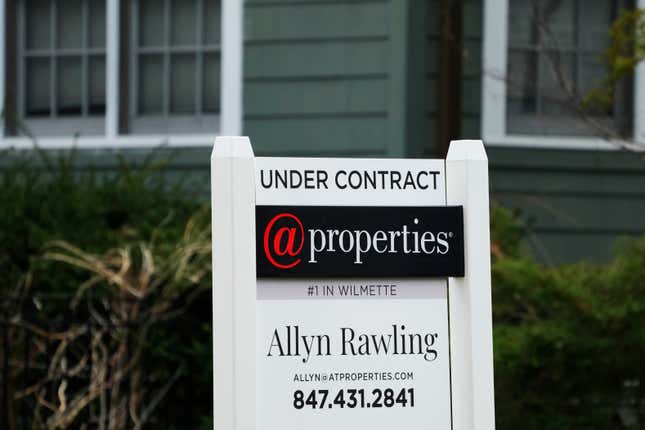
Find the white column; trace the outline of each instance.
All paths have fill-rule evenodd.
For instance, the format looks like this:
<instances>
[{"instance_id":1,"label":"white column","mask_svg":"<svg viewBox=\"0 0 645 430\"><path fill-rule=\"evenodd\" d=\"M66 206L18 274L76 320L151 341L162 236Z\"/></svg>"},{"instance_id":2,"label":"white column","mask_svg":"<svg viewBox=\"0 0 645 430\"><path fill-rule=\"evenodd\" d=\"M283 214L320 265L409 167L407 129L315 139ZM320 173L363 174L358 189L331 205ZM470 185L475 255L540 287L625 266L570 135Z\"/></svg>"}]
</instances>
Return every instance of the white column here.
<instances>
[{"instance_id":1,"label":"white column","mask_svg":"<svg viewBox=\"0 0 645 430\"><path fill-rule=\"evenodd\" d=\"M485 0L483 5L484 9L483 28L484 37L482 59L482 104L481 127L483 137L490 144L492 139L499 141L505 136L506 96L506 87L507 83L506 70L507 62L508 0Z\"/></svg>"},{"instance_id":2,"label":"white column","mask_svg":"<svg viewBox=\"0 0 645 430\"><path fill-rule=\"evenodd\" d=\"M634 77L634 99L633 134L635 143L642 146L645 145L645 65L642 60L636 66ZM640 9L645 9L645 0L637 0L637 7Z\"/></svg>"},{"instance_id":3,"label":"white column","mask_svg":"<svg viewBox=\"0 0 645 430\"><path fill-rule=\"evenodd\" d=\"M249 139L245 137L217 137L211 159L213 270L213 321L214 429L243 430L255 430L255 382L256 378L255 361L255 314L256 292L255 239L255 162Z\"/></svg>"},{"instance_id":4,"label":"white column","mask_svg":"<svg viewBox=\"0 0 645 430\"><path fill-rule=\"evenodd\" d=\"M120 32L119 5L119 0L107 0L106 21L106 101L105 132L106 138L113 141L119 134L118 128L119 118L119 36Z\"/></svg>"},{"instance_id":5,"label":"white column","mask_svg":"<svg viewBox=\"0 0 645 430\"><path fill-rule=\"evenodd\" d=\"M220 123L220 135L242 135L242 94L243 72L242 68L243 54L243 0L222 0L221 29L221 87L220 110L221 114Z\"/></svg>"},{"instance_id":6,"label":"white column","mask_svg":"<svg viewBox=\"0 0 645 430\"><path fill-rule=\"evenodd\" d=\"M495 429L493 374L492 322L489 214L488 162L483 143L479 140L452 141L446 158L447 205L462 205L464 209L465 278L449 278L450 343L453 414L453 430L491 430Z\"/></svg>"}]
</instances>

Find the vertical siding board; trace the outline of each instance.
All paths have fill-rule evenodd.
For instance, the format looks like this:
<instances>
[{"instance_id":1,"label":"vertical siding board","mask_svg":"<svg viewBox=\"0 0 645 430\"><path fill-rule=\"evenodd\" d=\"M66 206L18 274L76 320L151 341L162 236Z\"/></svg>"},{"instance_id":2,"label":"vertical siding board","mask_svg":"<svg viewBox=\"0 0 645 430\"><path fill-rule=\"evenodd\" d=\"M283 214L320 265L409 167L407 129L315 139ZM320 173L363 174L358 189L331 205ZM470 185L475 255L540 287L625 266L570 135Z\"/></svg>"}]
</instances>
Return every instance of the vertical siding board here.
<instances>
[{"instance_id":1,"label":"vertical siding board","mask_svg":"<svg viewBox=\"0 0 645 430\"><path fill-rule=\"evenodd\" d=\"M388 22L389 38L389 82L388 103L389 107L387 128L388 136L388 150L387 155L393 157L401 157L405 155L406 132L405 128L407 111L406 106L406 82L408 71L407 44L408 2L392 0L389 4Z\"/></svg>"},{"instance_id":2,"label":"vertical siding board","mask_svg":"<svg viewBox=\"0 0 645 430\"><path fill-rule=\"evenodd\" d=\"M463 59L462 78L462 93L461 98L462 120L461 138L481 138L480 114L481 108L482 50L483 0L464 0L462 35L463 40L462 55Z\"/></svg>"},{"instance_id":3,"label":"vertical siding board","mask_svg":"<svg viewBox=\"0 0 645 430\"><path fill-rule=\"evenodd\" d=\"M425 17L425 28L426 48L424 52L425 60L424 101L423 105L426 117L426 125L423 131L424 140L423 151L424 156L429 157L436 157L439 150L437 142L438 130L438 86L439 56L440 11L439 4L439 0L428 0L424 2L424 8L421 12Z\"/></svg>"}]
</instances>

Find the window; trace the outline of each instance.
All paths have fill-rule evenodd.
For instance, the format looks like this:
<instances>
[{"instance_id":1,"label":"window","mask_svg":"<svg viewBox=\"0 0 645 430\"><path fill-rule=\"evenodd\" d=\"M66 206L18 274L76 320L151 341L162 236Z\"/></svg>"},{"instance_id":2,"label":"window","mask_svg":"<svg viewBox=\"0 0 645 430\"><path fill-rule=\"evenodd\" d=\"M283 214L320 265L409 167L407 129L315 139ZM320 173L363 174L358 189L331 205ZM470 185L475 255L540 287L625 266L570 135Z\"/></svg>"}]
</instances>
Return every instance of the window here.
<instances>
[{"instance_id":1,"label":"window","mask_svg":"<svg viewBox=\"0 0 645 430\"><path fill-rule=\"evenodd\" d=\"M215 135L222 133L236 135L241 133L242 2L238 0L0 0L0 33L7 36L6 42L0 45L0 145L32 147L34 135L40 146L46 148L77 146L84 147L156 146L161 144L186 146L211 145Z\"/></svg>"},{"instance_id":2,"label":"window","mask_svg":"<svg viewBox=\"0 0 645 430\"><path fill-rule=\"evenodd\" d=\"M603 145L599 136L609 133L619 135L630 134L635 101L630 99L631 88L628 82L618 89L612 106L584 106L585 97L608 76L606 66L603 62L603 55L609 43L609 31L611 25L628 2L599 0L508 0L499 2L486 2L484 48L482 127L485 140L493 144L525 144L537 146L584 147Z\"/></svg>"},{"instance_id":3,"label":"window","mask_svg":"<svg viewBox=\"0 0 645 430\"><path fill-rule=\"evenodd\" d=\"M16 117L18 124L13 128L37 135L48 134L55 135L79 132L94 134L103 133L103 118L105 111L105 0L19 0L17 7L17 79ZM45 121L53 118L57 121Z\"/></svg>"},{"instance_id":4,"label":"window","mask_svg":"<svg viewBox=\"0 0 645 430\"><path fill-rule=\"evenodd\" d=\"M216 119L219 112L220 50L220 5L218 0L132 0L131 32L130 107L131 131L138 132L213 132L217 129Z\"/></svg>"}]
</instances>

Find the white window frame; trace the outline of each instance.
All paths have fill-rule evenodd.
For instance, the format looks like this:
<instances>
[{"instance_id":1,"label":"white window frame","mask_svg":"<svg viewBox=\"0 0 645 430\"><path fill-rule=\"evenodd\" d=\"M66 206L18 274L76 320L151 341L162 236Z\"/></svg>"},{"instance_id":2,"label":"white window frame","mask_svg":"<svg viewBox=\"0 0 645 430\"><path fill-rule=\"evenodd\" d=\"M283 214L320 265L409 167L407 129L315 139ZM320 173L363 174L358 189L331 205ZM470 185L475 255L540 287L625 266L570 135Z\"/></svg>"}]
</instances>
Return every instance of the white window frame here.
<instances>
[{"instance_id":1,"label":"white window frame","mask_svg":"<svg viewBox=\"0 0 645 430\"><path fill-rule=\"evenodd\" d=\"M119 65L120 58L119 45L119 32L120 0L106 0L106 98L105 135L57 137L39 136L34 140L28 137L19 137L5 136L5 121L0 117L0 148L32 149L35 143L43 149L65 149L73 147L81 149L116 148L151 148L163 145L173 147L211 147L217 135L242 135L242 87L243 33L243 0L221 0L221 61L219 130L213 134L121 134L118 129L120 108L128 109L128 103L119 103ZM5 45L3 41L0 45L0 113L4 111L6 66L7 68ZM0 35L5 35L6 11L6 0L0 0Z\"/></svg>"},{"instance_id":2,"label":"white window frame","mask_svg":"<svg viewBox=\"0 0 645 430\"><path fill-rule=\"evenodd\" d=\"M545 148L575 150L618 150L621 144L645 148L645 123L637 119L645 119L645 65L642 61L637 67L634 78L633 135L633 142L610 142L601 138L573 136L542 136L506 133L506 96L508 41L508 18L509 0L484 0L484 7L482 73L482 104L481 127L483 140L488 146ZM637 8L645 8L645 0L636 0Z\"/></svg>"}]
</instances>

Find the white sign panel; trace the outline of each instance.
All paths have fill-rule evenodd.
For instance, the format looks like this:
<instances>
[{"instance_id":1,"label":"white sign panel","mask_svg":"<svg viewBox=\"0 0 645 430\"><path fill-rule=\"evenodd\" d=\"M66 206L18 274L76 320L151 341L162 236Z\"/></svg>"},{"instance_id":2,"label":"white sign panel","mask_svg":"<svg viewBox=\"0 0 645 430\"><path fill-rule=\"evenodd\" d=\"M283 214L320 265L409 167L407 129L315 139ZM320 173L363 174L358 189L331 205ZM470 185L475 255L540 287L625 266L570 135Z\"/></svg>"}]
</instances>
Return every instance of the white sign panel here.
<instances>
[{"instance_id":1,"label":"white sign panel","mask_svg":"<svg viewBox=\"0 0 645 430\"><path fill-rule=\"evenodd\" d=\"M431 422L438 429L450 429L450 396L447 279L374 278L360 279L284 279L281 272L273 272L275 277L259 278L257 285L257 329L256 336L258 429L310 430L357 427L383 430L398 427L421 429ZM342 210L338 206L445 206L445 163L441 160L374 160L258 158L256 162L256 205L289 207L288 214L303 218L293 207L310 206L322 213ZM268 240L269 253L274 252L276 258L288 249L270 249L276 242ZM256 240L262 240L264 228L258 216ZM357 231L360 220L352 220L347 231ZM263 257L264 247L258 247L258 265ZM315 232L310 248L317 249ZM403 223L414 225L413 219L401 219ZM367 254L358 261L369 258Z\"/></svg>"},{"instance_id":2,"label":"white sign panel","mask_svg":"<svg viewBox=\"0 0 645 430\"><path fill-rule=\"evenodd\" d=\"M369 428L377 430L397 428L422 429L432 422L435 429L450 429L450 393L447 308L445 282L430 282L423 286L432 290L436 298L415 299L343 298L328 300L314 298L301 300L260 300L258 304L258 368L257 403L258 429L319 430L334 428Z\"/></svg>"},{"instance_id":3,"label":"white sign panel","mask_svg":"<svg viewBox=\"0 0 645 430\"><path fill-rule=\"evenodd\" d=\"M322 206L347 205L376 206L386 204L392 206L445 205L445 164L443 160L430 160L319 158L274 158L256 157L256 205L301 205Z\"/></svg>"},{"instance_id":4,"label":"white sign panel","mask_svg":"<svg viewBox=\"0 0 645 430\"><path fill-rule=\"evenodd\" d=\"M390 159L254 158L247 138L218 138L212 160L213 210L215 427L237 430L368 429L494 429L490 299L490 267L488 222L487 165L481 142L468 141L452 146L448 160Z\"/></svg>"}]
</instances>

